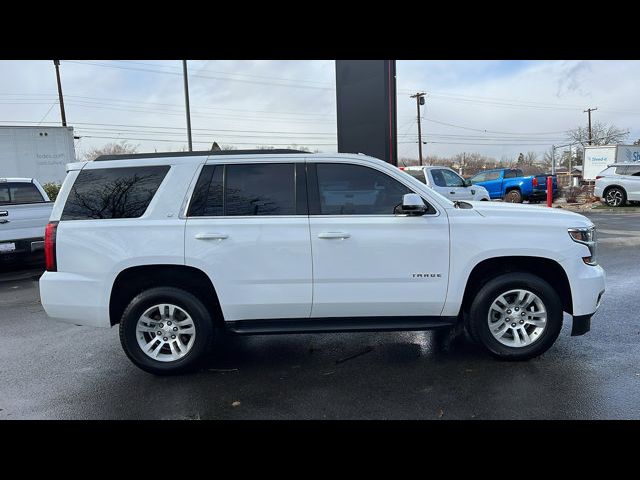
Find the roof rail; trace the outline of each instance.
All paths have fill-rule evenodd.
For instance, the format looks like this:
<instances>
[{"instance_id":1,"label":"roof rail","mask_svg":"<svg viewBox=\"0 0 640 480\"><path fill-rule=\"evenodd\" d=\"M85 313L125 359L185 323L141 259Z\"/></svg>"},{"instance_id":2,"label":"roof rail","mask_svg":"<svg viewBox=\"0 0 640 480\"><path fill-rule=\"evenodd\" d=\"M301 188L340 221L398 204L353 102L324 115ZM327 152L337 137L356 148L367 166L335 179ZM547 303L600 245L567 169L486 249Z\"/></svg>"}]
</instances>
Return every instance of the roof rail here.
<instances>
[{"instance_id":1,"label":"roof rail","mask_svg":"<svg viewBox=\"0 0 640 480\"><path fill-rule=\"evenodd\" d=\"M215 155L245 155L268 154L309 154L310 152L300 150L288 149L255 149L251 150L238 150L202 151L180 152L141 153L123 154L101 155L94 159L94 161L126 160L131 159L157 158L172 157Z\"/></svg>"}]
</instances>

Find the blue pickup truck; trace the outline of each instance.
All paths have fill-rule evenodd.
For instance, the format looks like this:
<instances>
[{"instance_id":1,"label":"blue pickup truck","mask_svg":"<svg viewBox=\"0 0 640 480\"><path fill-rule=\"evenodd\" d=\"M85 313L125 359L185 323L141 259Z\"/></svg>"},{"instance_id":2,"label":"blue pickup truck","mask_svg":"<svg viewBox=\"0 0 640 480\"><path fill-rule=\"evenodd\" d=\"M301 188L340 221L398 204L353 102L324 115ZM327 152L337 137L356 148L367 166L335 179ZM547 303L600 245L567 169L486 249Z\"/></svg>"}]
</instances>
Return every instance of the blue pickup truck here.
<instances>
[{"instance_id":1,"label":"blue pickup truck","mask_svg":"<svg viewBox=\"0 0 640 480\"><path fill-rule=\"evenodd\" d=\"M522 170L518 169L503 168L499 169L486 170L477 174L469 179L471 184L483 186L489 193L491 199L501 199L506 202L517 203L527 200L533 204L546 199L547 191L547 175L538 175L524 176ZM558 197L557 180L555 174L553 177L553 198Z\"/></svg>"}]
</instances>

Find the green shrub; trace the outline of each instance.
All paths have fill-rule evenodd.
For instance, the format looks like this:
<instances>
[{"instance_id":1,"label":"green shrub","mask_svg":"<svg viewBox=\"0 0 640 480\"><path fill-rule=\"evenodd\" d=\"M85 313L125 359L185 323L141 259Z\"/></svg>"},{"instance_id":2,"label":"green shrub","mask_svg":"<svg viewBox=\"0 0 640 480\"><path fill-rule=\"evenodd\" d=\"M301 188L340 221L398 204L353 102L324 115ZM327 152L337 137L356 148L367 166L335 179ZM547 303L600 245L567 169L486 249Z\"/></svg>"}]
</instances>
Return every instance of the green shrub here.
<instances>
[{"instance_id":1,"label":"green shrub","mask_svg":"<svg viewBox=\"0 0 640 480\"><path fill-rule=\"evenodd\" d=\"M42 185L43 188L49 197L51 201L55 201L61 187L61 184L50 182Z\"/></svg>"}]
</instances>

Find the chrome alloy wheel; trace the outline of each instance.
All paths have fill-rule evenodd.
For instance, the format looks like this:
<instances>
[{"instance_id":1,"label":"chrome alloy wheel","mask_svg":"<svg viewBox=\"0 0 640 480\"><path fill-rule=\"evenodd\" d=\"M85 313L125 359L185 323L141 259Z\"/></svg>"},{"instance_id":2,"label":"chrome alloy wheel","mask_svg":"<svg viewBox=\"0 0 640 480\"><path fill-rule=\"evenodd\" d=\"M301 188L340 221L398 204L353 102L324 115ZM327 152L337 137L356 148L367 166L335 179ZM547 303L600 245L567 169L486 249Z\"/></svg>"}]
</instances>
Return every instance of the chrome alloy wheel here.
<instances>
[{"instance_id":1,"label":"chrome alloy wheel","mask_svg":"<svg viewBox=\"0 0 640 480\"><path fill-rule=\"evenodd\" d=\"M538 296L526 289L514 289L506 292L497 297L490 307L487 320L490 331L494 338L504 345L511 347L525 347L538 340L542 335L547 323L547 312L544 304Z\"/></svg>"},{"instance_id":2,"label":"chrome alloy wheel","mask_svg":"<svg viewBox=\"0 0 640 480\"><path fill-rule=\"evenodd\" d=\"M188 313L178 306L171 304L158 304L147 309L138 320L136 327L136 337L141 350L149 357L160 362L171 362L183 358L191 349L195 341L196 333L194 322Z\"/></svg>"},{"instance_id":3,"label":"chrome alloy wheel","mask_svg":"<svg viewBox=\"0 0 640 480\"><path fill-rule=\"evenodd\" d=\"M605 200L608 205L616 207L620 205L623 200L623 196L622 192L618 189L615 188L608 191L605 197Z\"/></svg>"}]
</instances>

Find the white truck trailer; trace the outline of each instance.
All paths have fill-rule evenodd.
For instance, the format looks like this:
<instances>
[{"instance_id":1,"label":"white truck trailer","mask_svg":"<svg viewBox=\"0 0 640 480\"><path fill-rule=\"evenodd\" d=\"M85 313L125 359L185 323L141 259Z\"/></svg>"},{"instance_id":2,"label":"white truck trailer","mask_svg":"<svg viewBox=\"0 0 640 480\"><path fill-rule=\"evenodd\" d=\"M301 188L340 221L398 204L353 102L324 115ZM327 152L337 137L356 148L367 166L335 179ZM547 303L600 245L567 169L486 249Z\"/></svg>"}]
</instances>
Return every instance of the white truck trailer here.
<instances>
[{"instance_id":1,"label":"white truck trailer","mask_svg":"<svg viewBox=\"0 0 640 480\"><path fill-rule=\"evenodd\" d=\"M0 126L0 177L22 177L33 178L42 184L49 182L61 183L66 175L66 164L76 162L73 127L29 126Z\"/></svg>"},{"instance_id":2,"label":"white truck trailer","mask_svg":"<svg viewBox=\"0 0 640 480\"><path fill-rule=\"evenodd\" d=\"M599 146L585 146L584 157L583 180L595 180L598 173L607 168L610 164L625 162L640 162L640 145L603 145Z\"/></svg>"}]
</instances>

